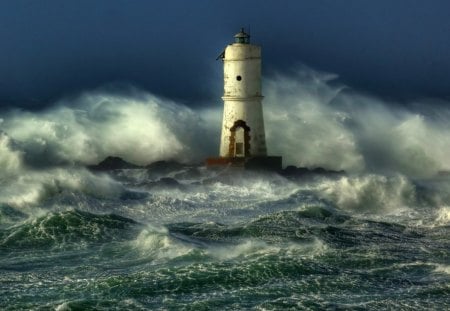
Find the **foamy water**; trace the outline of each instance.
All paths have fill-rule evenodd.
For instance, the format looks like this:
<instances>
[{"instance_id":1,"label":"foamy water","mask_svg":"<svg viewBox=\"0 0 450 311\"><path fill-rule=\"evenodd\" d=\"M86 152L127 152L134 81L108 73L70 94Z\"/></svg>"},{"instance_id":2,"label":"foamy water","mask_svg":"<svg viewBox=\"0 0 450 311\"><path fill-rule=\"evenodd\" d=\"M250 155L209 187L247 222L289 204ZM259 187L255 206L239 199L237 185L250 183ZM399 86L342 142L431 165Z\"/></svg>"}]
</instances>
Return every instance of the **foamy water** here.
<instances>
[{"instance_id":1,"label":"foamy water","mask_svg":"<svg viewBox=\"0 0 450 311\"><path fill-rule=\"evenodd\" d=\"M177 160L186 163L217 153L220 105L216 109L196 110L143 93L128 97L92 92L40 112L8 111L1 116L0 155L0 308L15 310L31 309L82 310L203 309L255 309L259 310L302 309L412 310L449 308L450 224L450 177L436 172L446 169L450 135L445 109L439 112L428 102L426 115L420 108L409 110L335 86L333 75L303 69L295 76L278 76L267 81L265 87L265 110L268 146L271 153L284 156L284 163L339 170L344 168L348 174L287 177L274 173L238 172L230 174L191 164L168 166L164 169L132 169L103 172L90 171L84 167L111 155L142 165L158 160Z\"/></svg>"}]
</instances>

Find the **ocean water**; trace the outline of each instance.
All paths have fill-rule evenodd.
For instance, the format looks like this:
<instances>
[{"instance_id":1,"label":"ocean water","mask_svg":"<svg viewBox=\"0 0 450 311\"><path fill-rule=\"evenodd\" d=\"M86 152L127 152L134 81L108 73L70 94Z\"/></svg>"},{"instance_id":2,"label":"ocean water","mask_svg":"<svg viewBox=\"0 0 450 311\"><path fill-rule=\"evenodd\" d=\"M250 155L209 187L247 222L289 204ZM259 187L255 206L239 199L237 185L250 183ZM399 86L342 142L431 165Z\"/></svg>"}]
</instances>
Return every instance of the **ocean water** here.
<instances>
[{"instance_id":1,"label":"ocean water","mask_svg":"<svg viewBox=\"0 0 450 311\"><path fill-rule=\"evenodd\" d=\"M0 310L379 310L450 310L450 173L450 111L448 102L425 100L409 103L388 102L350 89L339 83L336 75L301 67L292 75L277 74L264 80L264 117L269 154L283 156L284 165L347 171L344 175L283 176L273 173L209 171L203 166L171 165L104 172L89 171L84 167L100 162L108 156L117 156L138 166L169 159L184 163L197 163L209 156L217 154L221 120L221 100L202 108L193 108L137 90L115 93L108 89L87 92L61 100L39 111L0 110Z\"/></svg>"},{"instance_id":2,"label":"ocean water","mask_svg":"<svg viewBox=\"0 0 450 311\"><path fill-rule=\"evenodd\" d=\"M414 180L401 175L359 174L328 176L284 177L274 173L212 171L200 166L181 166L158 170L138 169L92 172L82 168L62 168L31 172L3 183L0 193L3 202L0 206L0 309L5 310L259 310L299 309L304 310L442 310L450 308L450 204L450 176Z\"/></svg>"}]
</instances>

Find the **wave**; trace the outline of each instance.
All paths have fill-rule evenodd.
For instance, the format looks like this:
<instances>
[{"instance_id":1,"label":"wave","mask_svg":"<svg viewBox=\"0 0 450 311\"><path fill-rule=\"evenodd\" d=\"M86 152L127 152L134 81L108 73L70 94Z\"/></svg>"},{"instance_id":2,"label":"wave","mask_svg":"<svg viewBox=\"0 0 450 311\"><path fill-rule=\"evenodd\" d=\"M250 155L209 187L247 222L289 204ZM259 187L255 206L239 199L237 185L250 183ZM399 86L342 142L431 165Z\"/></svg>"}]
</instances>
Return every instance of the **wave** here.
<instances>
[{"instance_id":1,"label":"wave","mask_svg":"<svg viewBox=\"0 0 450 311\"><path fill-rule=\"evenodd\" d=\"M19 210L8 205L2 204L0 204L0 225L6 225L19 222L27 219L29 216L25 213Z\"/></svg>"},{"instance_id":2,"label":"wave","mask_svg":"<svg viewBox=\"0 0 450 311\"><path fill-rule=\"evenodd\" d=\"M414 177L429 177L442 170L449 170L446 159L450 151L450 127L447 122L450 111L444 108L445 104L427 100L411 103L407 106L359 93L344 85L339 85L337 76L301 66L294 74L276 74L266 79L264 108L268 149L271 154L278 154L284 156L284 163L313 168L317 167L361 173L366 171L378 173L395 172ZM189 108L181 104L141 91L135 90L128 96L113 94L100 90L82 94L76 98L58 101L54 106L40 112L8 111L2 115L0 123L0 165L4 172L18 169L21 163L33 167L43 167L72 164L95 164L109 156L118 156L130 162L143 165L159 160L174 159L183 162L197 162L217 153L220 128L221 103L209 108Z\"/></svg>"},{"instance_id":3,"label":"wave","mask_svg":"<svg viewBox=\"0 0 450 311\"><path fill-rule=\"evenodd\" d=\"M321 233L331 227L338 227L344 224L352 218L331 208L318 206L308 206L299 211L284 211L272 213L257 217L243 224L238 225L232 224L228 225L211 222L207 223L189 223L191 222L169 224L168 229L171 234L180 238L184 237L188 240L194 239L198 243L226 244L235 243L241 243L245 244L249 241L260 241L263 245L290 243L308 243L322 238Z\"/></svg>"},{"instance_id":4,"label":"wave","mask_svg":"<svg viewBox=\"0 0 450 311\"><path fill-rule=\"evenodd\" d=\"M450 223L450 207L448 206L444 206L446 207L440 207L442 208L438 209L436 215L437 213L436 221L438 224L445 225L449 225Z\"/></svg>"},{"instance_id":5,"label":"wave","mask_svg":"<svg viewBox=\"0 0 450 311\"><path fill-rule=\"evenodd\" d=\"M151 259L154 264L169 259L182 259L186 261L206 261L210 259L222 261L245 259L252 257L262 257L272 255L281 255L311 257L322 254L327 250L326 244L321 241L319 237L314 237L309 239L293 238L288 238L275 231L268 235L250 234L251 229L243 227L231 227L209 222L207 223L173 223L161 228L149 226L140 233L136 240L132 241L132 246L140 251L140 255Z\"/></svg>"},{"instance_id":6,"label":"wave","mask_svg":"<svg viewBox=\"0 0 450 311\"><path fill-rule=\"evenodd\" d=\"M442 265L436 265L435 270L433 270L437 273L444 273L448 275L450 275L450 265L446 265L440 264Z\"/></svg>"},{"instance_id":7,"label":"wave","mask_svg":"<svg viewBox=\"0 0 450 311\"><path fill-rule=\"evenodd\" d=\"M8 111L2 118L0 124L1 128L21 153L22 161L31 167L44 167L71 164L96 164L108 156L119 156L132 163L144 165L158 160L175 159L185 162L197 158L201 146L207 137L199 141L195 139L205 132L200 117L189 108L142 92L133 96L126 97L99 92L84 93L72 101L60 101L53 107L40 112ZM10 161L0 161L0 164L11 166L15 164ZM0 148L5 149L6 140L4 136Z\"/></svg>"},{"instance_id":8,"label":"wave","mask_svg":"<svg viewBox=\"0 0 450 311\"><path fill-rule=\"evenodd\" d=\"M418 224L435 225L449 223L445 207L450 204L450 184L445 180L436 181L424 180L416 181L399 174L388 176L376 174L351 175L334 177L318 176L306 180L298 179L288 179L277 174L239 173L215 177L211 172L198 169L195 178L187 177L173 178L184 169L154 175L146 169L120 170L110 174L106 173L95 174L85 169L73 168L53 168L44 170L29 170L27 175L11 175L8 179L0 183L0 206L5 206L0 215L0 223L9 223L22 219L7 212L6 207L19 213L35 217L47 212L74 208L95 213L113 212L146 222L159 221L166 223L177 219L181 221L216 221L231 223L281 211L298 211L313 206L336 209L345 214L361 217L410 223L414 221Z\"/></svg>"},{"instance_id":9,"label":"wave","mask_svg":"<svg viewBox=\"0 0 450 311\"><path fill-rule=\"evenodd\" d=\"M108 199L117 199L126 191L123 185L104 174L96 175L91 173L85 169L67 168L55 168L44 170L34 170L20 171L10 175L7 179L0 180L0 202L12 206L17 207L36 206L53 197L60 196L66 193L77 193L81 195L87 195L98 198ZM23 175L24 171L27 174Z\"/></svg>"},{"instance_id":10,"label":"wave","mask_svg":"<svg viewBox=\"0 0 450 311\"><path fill-rule=\"evenodd\" d=\"M391 246L399 252L403 249L411 251L408 245L413 244L424 238L423 232L401 224L363 219L351 216L333 208L316 206L310 206L298 211L285 211L273 213L258 217L242 224L223 224L212 222L194 223L190 222L174 223L167 224L164 229L152 227L142 232L133 244L154 260L169 259L198 260L202 261L210 258L221 261L247 259L253 257L258 258L275 255L299 258L310 258L323 255L329 250L334 249L364 248L375 249L380 245ZM430 245L430 249L435 246Z\"/></svg>"},{"instance_id":11,"label":"wave","mask_svg":"<svg viewBox=\"0 0 450 311\"><path fill-rule=\"evenodd\" d=\"M34 307L73 308L96 308L107 309L112 307L155 308L164 307L177 309L189 306L204 306L213 308L219 304L236 306L235 301L244 302L237 307L301 307L310 308L355 307L354 298L363 293L365 298L357 302L358 307L400 306L393 299L387 299L380 304L379 299L367 298L367 290L378 295L387 289L394 293L407 296L414 303L436 290L431 307L438 305L447 292L448 274L445 255L448 245L442 237L431 239L428 231L395 223L363 219L347 213L338 207L324 204L303 206L295 210L274 212L254 217L247 217L245 221L223 224L209 221L195 222L177 222L177 217L164 226L155 218L153 224L141 225L132 220L115 215L97 215L76 210L50 213L9 229L8 234L0 236L0 248L7 263L6 279L11 278L11 294L4 304L14 301ZM40 298L31 302L23 297L23 287L31 285ZM14 264L25 253L27 266ZM59 252L48 254L49 249L63 250L76 248L74 252ZM23 276L31 271L37 275L24 283ZM15 246L15 253L2 252ZM411 284L416 287L410 298ZM23 248L26 252L21 252L16 248Z\"/></svg>"},{"instance_id":12,"label":"wave","mask_svg":"<svg viewBox=\"0 0 450 311\"><path fill-rule=\"evenodd\" d=\"M5 251L13 251L19 249L75 249L84 248L89 245L114 241L119 241L128 240L135 236L139 227L138 223L130 219L120 216L112 214L102 215L98 215L77 210L71 210L63 212L51 212L43 216L28 220L20 224L0 231L0 248Z\"/></svg>"},{"instance_id":13,"label":"wave","mask_svg":"<svg viewBox=\"0 0 450 311\"><path fill-rule=\"evenodd\" d=\"M265 112L269 150L284 156L286 162L299 166L314 167L320 166L325 168L353 172L397 172L408 176L423 177L435 175L439 170L449 170L446 158L450 151L450 132L448 103L424 99L407 105L381 99L357 92L339 83L337 75L321 72L305 67L300 67L293 75L279 74L267 80L265 87Z\"/></svg>"},{"instance_id":14,"label":"wave","mask_svg":"<svg viewBox=\"0 0 450 311\"><path fill-rule=\"evenodd\" d=\"M335 180L329 179L321 181L316 188L320 196L329 200L342 209L353 212L362 213L367 212L383 214L393 214L404 211L404 210L417 205L416 188L414 184L407 178L401 175L388 176L370 174L361 176L345 176Z\"/></svg>"}]
</instances>

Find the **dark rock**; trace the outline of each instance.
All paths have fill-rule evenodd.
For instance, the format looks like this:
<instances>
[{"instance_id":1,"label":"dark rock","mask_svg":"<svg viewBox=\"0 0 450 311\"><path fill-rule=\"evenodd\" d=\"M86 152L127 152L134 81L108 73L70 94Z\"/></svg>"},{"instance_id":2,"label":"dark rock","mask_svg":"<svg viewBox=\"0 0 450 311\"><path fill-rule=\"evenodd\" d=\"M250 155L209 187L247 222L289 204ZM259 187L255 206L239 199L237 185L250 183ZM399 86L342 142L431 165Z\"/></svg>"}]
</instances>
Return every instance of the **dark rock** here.
<instances>
[{"instance_id":1,"label":"dark rock","mask_svg":"<svg viewBox=\"0 0 450 311\"><path fill-rule=\"evenodd\" d=\"M122 158L109 156L102 161L96 165L91 165L87 167L92 170L103 171L121 169L130 169L143 168L139 166L125 161Z\"/></svg>"},{"instance_id":2,"label":"dark rock","mask_svg":"<svg viewBox=\"0 0 450 311\"><path fill-rule=\"evenodd\" d=\"M282 168L282 157L280 156L267 156L263 157L252 157L246 160L245 165L245 169L249 170L260 171L266 171L279 172Z\"/></svg>"}]
</instances>

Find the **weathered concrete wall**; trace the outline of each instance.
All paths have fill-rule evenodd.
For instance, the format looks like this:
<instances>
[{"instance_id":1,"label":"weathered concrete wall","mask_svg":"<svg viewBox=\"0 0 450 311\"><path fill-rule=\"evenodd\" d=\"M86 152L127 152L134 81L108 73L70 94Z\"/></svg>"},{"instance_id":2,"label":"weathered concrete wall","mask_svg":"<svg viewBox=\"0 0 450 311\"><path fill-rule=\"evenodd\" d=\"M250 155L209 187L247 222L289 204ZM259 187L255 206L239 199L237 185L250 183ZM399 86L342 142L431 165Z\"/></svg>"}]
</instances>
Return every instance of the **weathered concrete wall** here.
<instances>
[{"instance_id":1,"label":"weathered concrete wall","mask_svg":"<svg viewBox=\"0 0 450 311\"><path fill-rule=\"evenodd\" d=\"M236 97L243 98L261 96L261 48L258 46L247 44L235 44L237 43L227 46L225 51L224 64L224 97Z\"/></svg>"}]
</instances>

